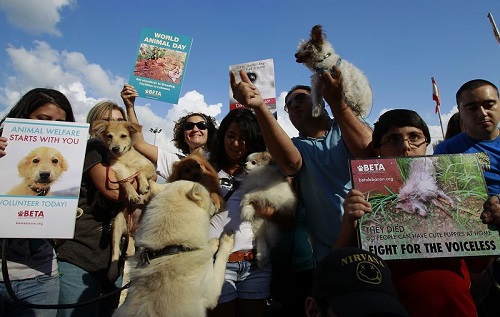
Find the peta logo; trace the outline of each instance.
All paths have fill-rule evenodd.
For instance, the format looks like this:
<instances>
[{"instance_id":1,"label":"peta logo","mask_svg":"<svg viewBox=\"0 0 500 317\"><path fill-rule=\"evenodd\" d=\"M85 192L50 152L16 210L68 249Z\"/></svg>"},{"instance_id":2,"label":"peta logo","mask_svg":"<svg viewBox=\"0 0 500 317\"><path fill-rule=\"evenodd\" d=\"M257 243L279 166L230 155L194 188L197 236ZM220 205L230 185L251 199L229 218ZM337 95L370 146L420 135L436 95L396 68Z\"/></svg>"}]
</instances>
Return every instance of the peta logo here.
<instances>
[{"instance_id":1,"label":"peta logo","mask_svg":"<svg viewBox=\"0 0 500 317\"><path fill-rule=\"evenodd\" d=\"M146 95L152 95L157 97L161 97L162 95L160 91L150 89L146 89L145 92Z\"/></svg>"},{"instance_id":2,"label":"peta logo","mask_svg":"<svg viewBox=\"0 0 500 317\"><path fill-rule=\"evenodd\" d=\"M44 218L44 211L40 210L20 210L22 211L18 211L18 218L27 219L40 218Z\"/></svg>"},{"instance_id":3,"label":"peta logo","mask_svg":"<svg viewBox=\"0 0 500 317\"><path fill-rule=\"evenodd\" d=\"M385 167L380 163L374 163L372 164L368 164L358 165L357 168L359 172L380 172L385 171Z\"/></svg>"}]
</instances>

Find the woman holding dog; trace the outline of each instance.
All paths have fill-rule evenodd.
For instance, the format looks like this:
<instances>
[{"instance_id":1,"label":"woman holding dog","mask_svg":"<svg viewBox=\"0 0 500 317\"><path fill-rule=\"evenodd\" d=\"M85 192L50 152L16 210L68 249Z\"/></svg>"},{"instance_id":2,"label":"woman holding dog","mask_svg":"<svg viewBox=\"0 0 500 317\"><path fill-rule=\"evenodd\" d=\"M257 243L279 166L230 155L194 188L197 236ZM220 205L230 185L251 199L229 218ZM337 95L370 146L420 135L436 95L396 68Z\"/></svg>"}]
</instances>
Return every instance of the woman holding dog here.
<instances>
[{"instance_id":1,"label":"woman holding dog","mask_svg":"<svg viewBox=\"0 0 500 317\"><path fill-rule=\"evenodd\" d=\"M225 231L234 231L235 243L226 267L225 280L217 307L208 312L208 316L263 316L265 305L265 300L269 295L269 288L271 276L271 267L269 263L262 269L258 268L255 256L255 239L250 222L242 222L240 216L240 204L242 197L239 184L244 165L249 154L267 150L256 117L250 109L236 109L229 112L222 121L210 151L211 155L210 161L218 171L221 184L221 192L226 201L226 209L212 217L210 236L219 238Z\"/></svg>"},{"instance_id":2,"label":"woman holding dog","mask_svg":"<svg viewBox=\"0 0 500 317\"><path fill-rule=\"evenodd\" d=\"M142 133L137 133L134 140L134 147L157 166L158 174L167 179L172 171L172 164L184 156L199 148L208 151L211 140L213 140L217 131L216 123L213 117L200 113L191 113L182 117L175 123L173 140L176 147L181 151L183 155L171 153L145 141ZM126 107L129 121L139 123L135 111L134 106L135 100L138 95L134 87L126 83L121 92L122 99Z\"/></svg>"},{"instance_id":3,"label":"woman holding dog","mask_svg":"<svg viewBox=\"0 0 500 317\"><path fill-rule=\"evenodd\" d=\"M118 212L123 210L123 203L126 199L119 189L116 177L109 168L108 155L109 151L103 142L92 136L88 141L84 163L80 193L79 206L83 212L77 216L74 239L57 242L57 247L59 266L61 274L61 290L59 298L59 304L69 304L91 300L120 288L123 280L119 278L115 281L109 281L107 275L111 257L111 227L112 221ZM88 305L70 309L59 309L57 316L110 316L119 303L120 293L116 294ZM106 120L123 121L127 119L124 109L111 101L103 101L98 103L89 111L87 118L91 131L94 123L98 120Z\"/></svg>"},{"instance_id":4,"label":"woman holding dog","mask_svg":"<svg viewBox=\"0 0 500 317\"><path fill-rule=\"evenodd\" d=\"M59 276L55 250L52 241L47 239L1 239L3 248L5 244L7 248L6 254L9 277L16 296L20 299L30 304L53 305L58 304L59 292ZM0 122L0 126L6 118L19 118L41 120L74 122L75 120L70 102L62 93L54 89L42 88L35 88L25 93L16 104ZM0 279L0 316L56 316L56 309L34 309L15 302L8 293L2 276ZM8 152L7 140L0 137L0 159Z\"/></svg>"}]
</instances>

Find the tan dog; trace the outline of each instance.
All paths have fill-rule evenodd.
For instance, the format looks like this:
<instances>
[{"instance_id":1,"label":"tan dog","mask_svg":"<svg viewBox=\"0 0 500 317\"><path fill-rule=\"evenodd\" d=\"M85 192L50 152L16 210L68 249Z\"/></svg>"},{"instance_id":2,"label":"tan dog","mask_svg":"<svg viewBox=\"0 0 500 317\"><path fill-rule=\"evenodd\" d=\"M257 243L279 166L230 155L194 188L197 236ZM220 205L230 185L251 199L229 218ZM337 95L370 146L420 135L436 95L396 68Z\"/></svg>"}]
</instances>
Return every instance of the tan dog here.
<instances>
[{"instance_id":1,"label":"tan dog","mask_svg":"<svg viewBox=\"0 0 500 317\"><path fill-rule=\"evenodd\" d=\"M130 271L131 285L124 303L115 312L113 316L149 316L196 317L205 316L206 310L216 306L225 278L225 270L227 261L234 244L233 234L224 234L220 240L216 239L209 240L210 218L213 214L213 207L208 191L199 183L181 180L167 184L166 189L154 197L147 206L141 224L136 235L137 245L145 249L140 256L142 263Z\"/></svg>"},{"instance_id":2,"label":"tan dog","mask_svg":"<svg viewBox=\"0 0 500 317\"><path fill-rule=\"evenodd\" d=\"M173 163L173 173L168 177L168 182L173 182L179 180L188 180L201 183L209 192L217 213L224 208L224 200L220 193L220 183L218 174L211 164L209 162L202 150L199 149L194 151L189 155L177 162Z\"/></svg>"},{"instance_id":3,"label":"tan dog","mask_svg":"<svg viewBox=\"0 0 500 317\"><path fill-rule=\"evenodd\" d=\"M152 195L162 190L162 185L156 183L154 179L156 172L154 164L133 148L132 135L142 130L142 126L136 123L124 121L117 121L97 120L92 129L92 134L95 135L107 145L110 153L110 167L115 173L121 188L125 192L126 196L130 203L147 203ZM130 213L134 211L127 207L115 217L112 227L112 254L110 268L108 274L108 278L113 281L119 274L120 246L121 237L125 235L129 238L126 254L127 257L135 254L135 246L133 238L127 224L127 219ZM131 182L138 181L138 189L137 192Z\"/></svg>"},{"instance_id":4,"label":"tan dog","mask_svg":"<svg viewBox=\"0 0 500 317\"><path fill-rule=\"evenodd\" d=\"M34 149L18 163L18 169L19 175L23 178L23 182L6 193L9 195L37 196L49 196L51 186L60 176L63 172L67 171L68 165L67 161L59 151L54 148L45 146L42 146Z\"/></svg>"},{"instance_id":5,"label":"tan dog","mask_svg":"<svg viewBox=\"0 0 500 317\"><path fill-rule=\"evenodd\" d=\"M243 197L240 204L241 210L241 219L244 221L251 221L254 234L256 239L257 261L259 267L263 268L267 262L270 251L277 243L278 233L279 235L277 224L255 215L255 209L253 203L257 204L258 206L274 208L276 213L282 214L293 218L298 201L290 185L286 180L284 175L279 171L272 158L269 152L257 152L249 155L245 164L245 173L243 177L241 189L243 193Z\"/></svg>"}]
</instances>

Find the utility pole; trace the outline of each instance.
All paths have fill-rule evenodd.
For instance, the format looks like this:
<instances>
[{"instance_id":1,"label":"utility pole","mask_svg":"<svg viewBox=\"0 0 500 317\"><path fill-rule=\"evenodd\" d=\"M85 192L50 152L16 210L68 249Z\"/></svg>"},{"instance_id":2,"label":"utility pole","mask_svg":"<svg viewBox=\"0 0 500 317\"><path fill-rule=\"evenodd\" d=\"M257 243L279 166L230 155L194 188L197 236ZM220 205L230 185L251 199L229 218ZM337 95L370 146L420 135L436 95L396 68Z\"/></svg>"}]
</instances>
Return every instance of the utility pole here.
<instances>
[{"instance_id":1,"label":"utility pole","mask_svg":"<svg viewBox=\"0 0 500 317\"><path fill-rule=\"evenodd\" d=\"M151 128L150 127L150 132L154 133L154 140L153 145L156 145L156 138L157 134L161 132L163 130L157 127L153 128L155 129Z\"/></svg>"}]
</instances>

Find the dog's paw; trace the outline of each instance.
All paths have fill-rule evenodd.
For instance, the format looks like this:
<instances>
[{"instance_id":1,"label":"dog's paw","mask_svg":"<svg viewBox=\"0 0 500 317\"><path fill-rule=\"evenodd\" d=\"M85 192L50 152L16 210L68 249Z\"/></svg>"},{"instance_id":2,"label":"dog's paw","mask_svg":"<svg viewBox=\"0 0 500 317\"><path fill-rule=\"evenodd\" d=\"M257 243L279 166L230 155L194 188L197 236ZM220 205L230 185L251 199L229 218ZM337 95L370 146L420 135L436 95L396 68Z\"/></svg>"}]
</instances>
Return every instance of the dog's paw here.
<instances>
[{"instance_id":1,"label":"dog's paw","mask_svg":"<svg viewBox=\"0 0 500 317\"><path fill-rule=\"evenodd\" d=\"M149 183L144 183L146 184L141 184L138 189L139 190L137 190L139 194L143 195L147 194L150 190L150 188Z\"/></svg>"},{"instance_id":2,"label":"dog's paw","mask_svg":"<svg viewBox=\"0 0 500 317\"><path fill-rule=\"evenodd\" d=\"M218 213L220 211L221 207L221 203L219 197L220 196L216 193L210 193L210 196L212 201L215 208L215 213Z\"/></svg>"},{"instance_id":3,"label":"dog's paw","mask_svg":"<svg viewBox=\"0 0 500 317\"><path fill-rule=\"evenodd\" d=\"M213 253L217 252L217 251L219 247L219 239L217 238L213 238L209 240L209 246Z\"/></svg>"},{"instance_id":4,"label":"dog's paw","mask_svg":"<svg viewBox=\"0 0 500 317\"><path fill-rule=\"evenodd\" d=\"M248 205L244 205L241 210L241 220L246 221L252 221L254 220L255 210L251 204L246 204Z\"/></svg>"},{"instance_id":5,"label":"dog's paw","mask_svg":"<svg viewBox=\"0 0 500 317\"><path fill-rule=\"evenodd\" d=\"M129 202L134 204L138 204L142 201L141 196L140 196L136 193L131 193L133 194L129 194L128 199Z\"/></svg>"},{"instance_id":6,"label":"dog's paw","mask_svg":"<svg viewBox=\"0 0 500 317\"><path fill-rule=\"evenodd\" d=\"M234 232L232 231L226 231L222 236L220 239L219 244L219 248L226 248L230 250L233 248L234 244Z\"/></svg>"}]
</instances>

